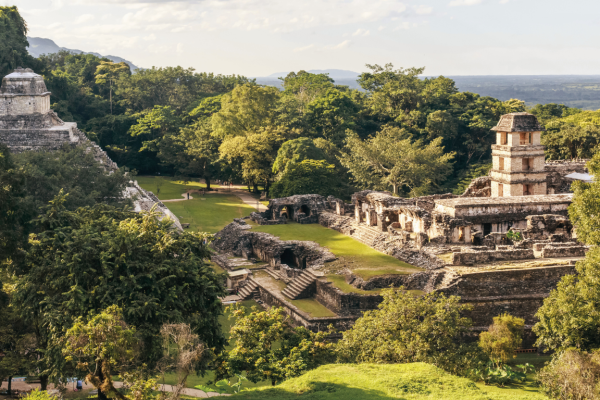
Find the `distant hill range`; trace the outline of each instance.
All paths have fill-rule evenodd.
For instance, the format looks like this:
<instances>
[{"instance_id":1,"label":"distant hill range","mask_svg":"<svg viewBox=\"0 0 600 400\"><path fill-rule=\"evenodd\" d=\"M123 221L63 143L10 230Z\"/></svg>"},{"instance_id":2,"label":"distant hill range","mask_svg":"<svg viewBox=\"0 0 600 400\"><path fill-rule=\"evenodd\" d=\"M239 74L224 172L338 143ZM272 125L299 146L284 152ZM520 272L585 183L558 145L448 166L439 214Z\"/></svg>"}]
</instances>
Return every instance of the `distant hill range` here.
<instances>
[{"instance_id":1,"label":"distant hill range","mask_svg":"<svg viewBox=\"0 0 600 400\"><path fill-rule=\"evenodd\" d=\"M591 110L600 109L600 75L481 75L477 76L447 76L456 82L456 86L460 91L477 93L482 96L490 96L503 101L513 98L523 100L529 106L552 103L564 104L568 106ZM356 81L359 73L346 70L326 69L324 70L307 70L311 73L327 73L339 85L345 85L351 88L362 90ZM280 72L264 77L256 77L257 83L270 86L281 87L281 81L277 78L286 76L288 72Z\"/></svg>"},{"instance_id":2,"label":"distant hill range","mask_svg":"<svg viewBox=\"0 0 600 400\"><path fill-rule=\"evenodd\" d=\"M114 62L125 62L131 68L132 72L139 68L131 62L120 57L108 55L103 55L93 52L86 52L75 49L70 49L63 47L59 47L53 40L45 38L27 37L29 44L28 50L29 54L36 58L43 54L50 54L57 53L62 50L65 50L75 54L90 54L102 58L106 58Z\"/></svg>"}]
</instances>

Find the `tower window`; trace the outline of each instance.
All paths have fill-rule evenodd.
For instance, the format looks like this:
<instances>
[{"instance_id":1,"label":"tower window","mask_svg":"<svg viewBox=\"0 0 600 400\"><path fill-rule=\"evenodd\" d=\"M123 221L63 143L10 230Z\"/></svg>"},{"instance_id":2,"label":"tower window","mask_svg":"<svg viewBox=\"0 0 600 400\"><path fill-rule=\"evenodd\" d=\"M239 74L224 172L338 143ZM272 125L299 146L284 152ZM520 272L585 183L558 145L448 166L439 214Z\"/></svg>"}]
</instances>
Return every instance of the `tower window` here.
<instances>
[{"instance_id":1,"label":"tower window","mask_svg":"<svg viewBox=\"0 0 600 400\"><path fill-rule=\"evenodd\" d=\"M503 184L500 184L499 182L498 187L498 197L502 197L504 196L503 191Z\"/></svg>"},{"instance_id":2,"label":"tower window","mask_svg":"<svg viewBox=\"0 0 600 400\"><path fill-rule=\"evenodd\" d=\"M506 145L507 143L507 133L505 132L501 132L500 135L500 145Z\"/></svg>"},{"instance_id":3,"label":"tower window","mask_svg":"<svg viewBox=\"0 0 600 400\"><path fill-rule=\"evenodd\" d=\"M498 169L500 170L504 170L504 159L505 158L501 157L499 159L499 165Z\"/></svg>"},{"instance_id":4,"label":"tower window","mask_svg":"<svg viewBox=\"0 0 600 400\"><path fill-rule=\"evenodd\" d=\"M532 185L526 184L524 184L523 187L523 195L532 195L533 193L532 189Z\"/></svg>"}]
</instances>

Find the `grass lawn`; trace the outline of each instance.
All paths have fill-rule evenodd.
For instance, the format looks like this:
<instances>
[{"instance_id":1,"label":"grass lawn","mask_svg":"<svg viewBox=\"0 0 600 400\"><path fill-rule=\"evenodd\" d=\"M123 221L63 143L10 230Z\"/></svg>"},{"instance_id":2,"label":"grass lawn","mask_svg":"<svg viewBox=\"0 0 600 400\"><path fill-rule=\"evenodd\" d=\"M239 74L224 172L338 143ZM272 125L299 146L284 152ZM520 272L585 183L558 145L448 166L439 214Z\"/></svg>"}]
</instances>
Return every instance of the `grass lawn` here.
<instances>
[{"instance_id":1,"label":"grass lawn","mask_svg":"<svg viewBox=\"0 0 600 400\"><path fill-rule=\"evenodd\" d=\"M293 300L287 300L301 310L308 313L314 318L327 317L334 317L337 315L331 311L314 299L310 298L305 299Z\"/></svg>"},{"instance_id":2,"label":"grass lawn","mask_svg":"<svg viewBox=\"0 0 600 400\"><path fill-rule=\"evenodd\" d=\"M248 215L256 209L243 203L240 198L232 194L209 193L202 197L198 196L193 199L179 202L170 202L165 204L179 219L183 223L190 223L190 230L214 233L219 231L228 224L232 222L234 218L240 218Z\"/></svg>"},{"instance_id":3,"label":"grass lawn","mask_svg":"<svg viewBox=\"0 0 600 400\"><path fill-rule=\"evenodd\" d=\"M500 388L489 386L480 386L465 378L453 376L434 366L422 363L384 365L372 364L333 364L322 366L299 377L286 381L276 387L261 387L234 395L233 398L262 400L269 399L288 400L301 398L313 400L364 400L398 399L417 400L425 399L464 400L539 400L548 399L535 388L523 387Z\"/></svg>"},{"instance_id":4,"label":"grass lawn","mask_svg":"<svg viewBox=\"0 0 600 400\"><path fill-rule=\"evenodd\" d=\"M384 254L365 245L350 237L318 224L301 224L289 222L283 225L275 225L253 226L254 231L267 232L279 237L283 240L299 240L314 241L330 250L339 260L329 263L328 266L351 269L363 277L387 274L409 274L422 271L420 268L413 266L388 255Z\"/></svg>"},{"instance_id":5,"label":"grass lawn","mask_svg":"<svg viewBox=\"0 0 600 400\"><path fill-rule=\"evenodd\" d=\"M161 200L180 199L183 193L190 189L201 189L206 188L206 184L202 183L190 181L186 182L182 181L175 181L170 179L173 179L169 177L151 176L138 176L134 178L142 188L152 192ZM211 184L211 188L219 188L220 186L215 184ZM156 187L160 185L160 189Z\"/></svg>"}]
</instances>

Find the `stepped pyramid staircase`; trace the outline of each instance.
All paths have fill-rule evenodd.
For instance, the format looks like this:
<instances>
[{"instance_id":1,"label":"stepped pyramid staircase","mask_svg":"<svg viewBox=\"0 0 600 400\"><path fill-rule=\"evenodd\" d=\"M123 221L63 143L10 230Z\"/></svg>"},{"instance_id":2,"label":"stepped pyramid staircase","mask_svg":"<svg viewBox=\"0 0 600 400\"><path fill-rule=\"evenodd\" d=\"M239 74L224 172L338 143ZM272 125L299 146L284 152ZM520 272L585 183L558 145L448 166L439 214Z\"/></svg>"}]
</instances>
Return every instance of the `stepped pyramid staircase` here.
<instances>
[{"instance_id":1,"label":"stepped pyramid staircase","mask_svg":"<svg viewBox=\"0 0 600 400\"><path fill-rule=\"evenodd\" d=\"M258 287L258 285L252 278L248 279L246 284L238 291L238 296L239 296L241 300L248 300L253 297L255 297L256 291Z\"/></svg>"},{"instance_id":2,"label":"stepped pyramid staircase","mask_svg":"<svg viewBox=\"0 0 600 400\"><path fill-rule=\"evenodd\" d=\"M312 271L307 269L299 276L292 281L282 292L286 296L292 300L294 300L306 297L306 292L309 287L319 278Z\"/></svg>"}]
</instances>

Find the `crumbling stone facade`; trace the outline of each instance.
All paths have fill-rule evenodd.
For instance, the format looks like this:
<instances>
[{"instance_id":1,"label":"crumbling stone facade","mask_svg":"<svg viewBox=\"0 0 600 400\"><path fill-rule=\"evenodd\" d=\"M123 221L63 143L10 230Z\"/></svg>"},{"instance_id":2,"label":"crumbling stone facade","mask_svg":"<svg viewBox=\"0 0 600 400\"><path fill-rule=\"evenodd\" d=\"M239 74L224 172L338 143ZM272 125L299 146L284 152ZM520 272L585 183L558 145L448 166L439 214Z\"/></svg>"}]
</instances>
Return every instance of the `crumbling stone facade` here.
<instances>
[{"instance_id":1,"label":"crumbling stone facade","mask_svg":"<svg viewBox=\"0 0 600 400\"><path fill-rule=\"evenodd\" d=\"M329 200L321 195L298 195L270 200L268 208L265 212L259 213L253 213L251 216L252 220L262 225L284 224L289 220L304 224L318 223L318 217L321 211L335 207L340 211L340 205L338 205L336 199L331 196Z\"/></svg>"}]
</instances>

